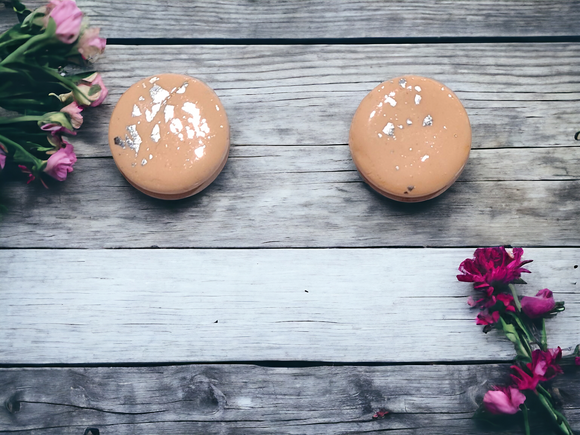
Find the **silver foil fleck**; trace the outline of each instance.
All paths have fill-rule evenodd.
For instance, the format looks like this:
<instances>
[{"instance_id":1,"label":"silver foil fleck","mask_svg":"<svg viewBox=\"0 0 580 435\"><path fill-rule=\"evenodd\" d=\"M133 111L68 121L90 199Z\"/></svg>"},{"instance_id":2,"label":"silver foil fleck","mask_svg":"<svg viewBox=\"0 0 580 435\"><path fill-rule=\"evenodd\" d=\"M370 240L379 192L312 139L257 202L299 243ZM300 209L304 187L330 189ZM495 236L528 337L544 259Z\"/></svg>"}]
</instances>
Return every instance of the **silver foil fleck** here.
<instances>
[{"instance_id":1,"label":"silver foil fleck","mask_svg":"<svg viewBox=\"0 0 580 435\"><path fill-rule=\"evenodd\" d=\"M119 137L118 136L114 138L114 144L123 148L124 150L126 147L125 141L124 141Z\"/></svg>"},{"instance_id":2,"label":"silver foil fleck","mask_svg":"<svg viewBox=\"0 0 580 435\"><path fill-rule=\"evenodd\" d=\"M422 92L420 91L422 90L420 86L415 86L415 90L418 92Z\"/></svg>"},{"instance_id":3,"label":"silver foil fleck","mask_svg":"<svg viewBox=\"0 0 580 435\"><path fill-rule=\"evenodd\" d=\"M424 118L422 126L432 126L433 122L432 116L430 115L428 115Z\"/></svg>"},{"instance_id":4,"label":"silver foil fleck","mask_svg":"<svg viewBox=\"0 0 580 435\"><path fill-rule=\"evenodd\" d=\"M407 125L412 125L412 123L411 119L407 119L406 121Z\"/></svg>"},{"instance_id":5,"label":"silver foil fleck","mask_svg":"<svg viewBox=\"0 0 580 435\"><path fill-rule=\"evenodd\" d=\"M395 127L393 123L389 122L384 128L383 131L386 135L390 136L394 136L394 131Z\"/></svg>"},{"instance_id":6,"label":"silver foil fleck","mask_svg":"<svg viewBox=\"0 0 580 435\"><path fill-rule=\"evenodd\" d=\"M385 98L385 102L389 103L392 107L395 107L397 103L392 97L388 96L386 97Z\"/></svg>"},{"instance_id":7,"label":"silver foil fleck","mask_svg":"<svg viewBox=\"0 0 580 435\"><path fill-rule=\"evenodd\" d=\"M147 160L146 159L142 159L141 164L143 166L147 164Z\"/></svg>"},{"instance_id":8,"label":"silver foil fleck","mask_svg":"<svg viewBox=\"0 0 580 435\"><path fill-rule=\"evenodd\" d=\"M144 101L146 99L142 96L141 96L137 99L140 101Z\"/></svg>"},{"instance_id":9,"label":"silver foil fleck","mask_svg":"<svg viewBox=\"0 0 580 435\"><path fill-rule=\"evenodd\" d=\"M160 139L160 129L158 124L156 124L153 128L150 138L156 143L158 143Z\"/></svg>"},{"instance_id":10,"label":"silver foil fleck","mask_svg":"<svg viewBox=\"0 0 580 435\"><path fill-rule=\"evenodd\" d=\"M422 98L421 96L417 94L416 96L415 94L415 103L417 106L420 102Z\"/></svg>"},{"instance_id":11,"label":"silver foil fleck","mask_svg":"<svg viewBox=\"0 0 580 435\"><path fill-rule=\"evenodd\" d=\"M184 82L182 86L176 91L177 94L181 94L185 93L185 91L188 85L188 81Z\"/></svg>"},{"instance_id":12,"label":"silver foil fleck","mask_svg":"<svg viewBox=\"0 0 580 435\"><path fill-rule=\"evenodd\" d=\"M407 83L405 78L401 78L399 81L399 85L403 88L405 88L406 84Z\"/></svg>"},{"instance_id":13,"label":"silver foil fleck","mask_svg":"<svg viewBox=\"0 0 580 435\"><path fill-rule=\"evenodd\" d=\"M127 143L131 149L135 151L135 154L138 154L140 146L142 142L141 138L138 133L136 125L130 125L126 127L131 137L131 142L130 144L128 139Z\"/></svg>"},{"instance_id":14,"label":"silver foil fleck","mask_svg":"<svg viewBox=\"0 0 580 435\"><path fill-rule=\"evenodd\" d=\"M134 104L132 112L132 117L136 117L141 116L141 112L139 108L136 104Z\"/></svg>"},{"instance_id":15,"label":"silver foil fleck","mask_svg":"<svg viewBox=\"0 0 580 435\"><path fill-rule=\"evenodd\" d=\"M170 95L170 93L156 84L150 89L150 95L152 99L154 104L160 104L164 102Z\"/></svg>"},{"instance_id":16,"label":"silver foil fleck","mask_svg":"<svg viewBox=\"0 0 580 435\"><path fill-rule=\"evenodd\" d=\"M148 81L153 84L154 83L159 80L159 77L153 77Z\"/></svg>"}]
</instances>

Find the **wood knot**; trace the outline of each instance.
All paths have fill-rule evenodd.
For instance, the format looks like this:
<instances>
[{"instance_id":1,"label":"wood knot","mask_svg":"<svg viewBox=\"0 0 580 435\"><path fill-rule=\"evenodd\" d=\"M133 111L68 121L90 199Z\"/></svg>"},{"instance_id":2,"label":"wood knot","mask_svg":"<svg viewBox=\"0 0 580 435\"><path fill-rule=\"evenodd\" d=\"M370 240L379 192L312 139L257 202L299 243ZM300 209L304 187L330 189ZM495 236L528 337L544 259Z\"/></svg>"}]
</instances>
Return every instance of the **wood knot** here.
<instances>
[{"instance_id":1,"label":"wood knot","mask_svg":"<svg viewBox=\"0 0 580 435\"><path fill-rule=\"evenodd\" d=\"M11 398L5 401L5 407L8 411L8 412L12 414L17 412L20 411L21 405L20 401L14 398Z\"/></svg>"}]
</instances>

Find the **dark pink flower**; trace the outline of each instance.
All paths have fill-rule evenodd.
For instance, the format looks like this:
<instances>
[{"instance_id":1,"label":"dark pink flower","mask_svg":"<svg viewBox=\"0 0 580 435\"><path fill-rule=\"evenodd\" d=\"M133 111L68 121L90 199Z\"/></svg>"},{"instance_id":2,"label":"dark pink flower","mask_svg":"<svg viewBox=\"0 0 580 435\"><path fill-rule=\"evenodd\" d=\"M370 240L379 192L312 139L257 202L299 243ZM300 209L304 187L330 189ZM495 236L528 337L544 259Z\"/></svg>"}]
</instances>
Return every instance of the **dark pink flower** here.
<instances>
[{"instance_id":1,"label":"dark pink flower","mask_svg":"<svg viewBox=\"0 0 580 435\"><path fill-rule=\"evenodd\" d=\"M83 15L82 11L77 6L74 0L53 0L46 6L46 17L54 19L56 26L56 36L62 43L71 44L78 38L80 32Z\"/></svg>"},{"instance_id":2,"label":"dark pink flower","mask_svg":"<svg viewBox=\"0 0 580 435\"><path fill-rule=\"evenodd\" d=\"M106 39L99 37L100 28L89 28L82 34L79 40L78 47L78 51L85 60L89 60L93 61L97 59L104 51L106 44Z\"/></svg>"},{"instance_id":3,"label":"dark pink flower","mask_svg":"<svg viewBox=\"0 0 580 435\"><path fill-rule=\"evenodd\" d=\"M60 181L64 181L69 173L73 171L73 166L77 159L72 145L63 140L63 147L50 156L45 167L44 172L45 172L52 177Z\"/></svg>"},{"instance_id":4,"label":"dark pink flower","mask_svg":"<svg viewBox=\"0 0 580 435\"><path fill-rule=\"evenodd\" d=\"M537 293L535 297L530 297L524 296L521 300L522 311L529 317L533 319L541 317L551 312L556 307L556 303L553 297L553 293L548 289L542 289Z\"/></svg>"},{"instance_id":5,"label":"dark pink flower","mask_svg":"<svg viewBox=\"0 0 580 435\"><path fill-rule=\"evenodd\" d=\"M515 414L520 410L519 406L526 401L526 396L517 389L513 387L494 387L494 390L489 391L484 395L483 403L487 411L493 414Z\"/></svg>"},{"instance_id":6,"label":"dark pink flower","mask_svg":"<svg viewBox=\"0 0 580 435\"><path fill-rule=\"evenodd\" d=\"M561 368L557 363L561 358L562 352L559 346L557 349L548 349L547 351L535 350L532 354L532 362L525 365L528 370L524 370L520 367L515 365L510 367L517 373L510 375L520 390L530 389L534 391L537 386L538 382L550 380L558 374L563 372Z\"/></svg>"},{"instance_id":7,"label":"dark pink flower","mask_svg":"<svg viewBox=\"0 0 580 435\"><path fill-rule=\"evenodd\" d=\"M580 366L580 357L575 357L575 365Z\"/></svg>"},{"instance_id":8,"label":"dark pink flower","mask_svg":"<svg viewBox=\"0 0 580 435\"><path fill-rule=\"evenodd\" d=\"M79 129L83 122L83 118L81 114L83 109L75 100L73 102L62 108L60 112L66 113L70 116L71 122L74 129Z\"/></svg>"},{"instance_id":9,"label":"dark pink flower","mask_svg":"<svg viewBox=\"0 0 580 435\"><path fill-rule=\"evenodd\" d=\"M88 97L89 101L86 103L91 105L89 106L95 107L101 104L108 94L108 90L103 83L102 78L99 73L94 73L84 79L78 84L78 88ZM91 86L99 85L101 90L90 95Z\"/></svg>"},{"instance_id":10,"label":"dark pink flower","mask_svg":"<svg viewBox=\"0 0 580 435\"><path fill-rule=\"evenodd\" d=\"M520 261L524 250L521 248L514 248L512 253L508 251L503 247L494 247L492 248L480 248L476 249L473 259L467 259L462 262L459 268L461 274L456 276L458 280L464 282L473 282L476 289L486 292L488 296L492 296L495 286L507 285L520 277L522 272L530 272L521 267L533 260Z\"/></svg>"},{"instance_id":11,"label":"dark pink flower","mask_svg":"<svg viewBox=\"0 0 580 435\"><path fill-rule=\"evenodd\" d=\"M61 125L57 124L46 123L48 124L43 124L40 128L42 130L50 133L54 136L55 135L64 133L72 135L76 135L76 132L72 131Z\"/></svg>"},{"instance_id":12,"label":"dark pink flower","mask_svg":"<svg viewBox=\"0 0 580 435\"><path fill-rule=\"evenodd\" d=\"M490 326L498 322L500 317L500 313L497 311L490 313L486 311L483 311L478 314L476 321L476 325L488 325Z\"/></svg>"},{"instance_id":13,"label":"dark pink flower","mask_svg":"<svg viewBox=\"0 0 580 435\"><path fill-rule=\"evenodd\" d=\"M18 165L19 168L23 173L28 175L27 185L28 184L35 180L35 177L27 167L23 165Z\"/></svg>"}]
</instances>

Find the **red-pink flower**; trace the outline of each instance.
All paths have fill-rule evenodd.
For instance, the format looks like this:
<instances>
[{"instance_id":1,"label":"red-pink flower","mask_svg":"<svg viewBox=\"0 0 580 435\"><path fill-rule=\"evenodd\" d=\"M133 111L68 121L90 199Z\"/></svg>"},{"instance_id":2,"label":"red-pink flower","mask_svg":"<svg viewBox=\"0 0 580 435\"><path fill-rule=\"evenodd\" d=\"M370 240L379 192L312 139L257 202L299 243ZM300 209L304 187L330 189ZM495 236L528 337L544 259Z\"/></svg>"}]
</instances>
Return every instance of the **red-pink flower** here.
<instances>
[{"instance_id":1,"label":"red-pink flower","mask_svg":"<svg viewBox=\"0 0 580 435\"><path fill-rule=\"evenodd\" d=\"M35 176L32 173L29 168L24 165L18 165L19 168L23 173L28 175L27 185L28 184L35 180Z\"/></svg>"},{"instance_id":2,"label":"red-pink flower","mask_svg":"<svg viewBox=\"0 0 580 435\"><path fill-rule=\"evenodd\" d=\"M488 412L495 414L516 414L519 410L519 406L526 401L526 396L517 389L513 387L494 387L494 389L487 392L484 397L483 403Z\"/></svg>"},{"instance_id":3,"label":"red-pink flower","mask_svg":"<svg viewBox=\"0 0 580 435\"><path fill-rule=\"evenodd\" d=\"M532 354L532 362L525 365L528 370L524 370L520 367L515 365L510 367L517 373L510 375L520 390L530 389L534 391L537 386L538 382L550 380L558 374L563 372L561 368L557 363L561 358L562 354L561 347L554 349L548 349L547 351L535 350Z\"/></svg>"},{"instance_id":4,"label":"red-pink flower","mask_svg":"<svg viewBox=\"0 0 580 435\"><path fill-rule=\"evenodd\" d=\"M524 296L521 300L522 311L529 317L533 319L541 317L551 312L556 307L556 303L553 297L553 293L548 289L542 289L537 293L535 297L530 297Z\"/></svg>"},{"instance_id":5,"label":"red-pink flower","mask_svg":"<svg viewBox=\"0 0 580 435\"><path fill-rule=\"evenodd\" d=\"M74 0L53 0L46 6L46 19L53 18L56 24L56 36L62 43L71 44L78 38L80 31L83 15L82 11L77 6Z\"/></svg>"},{"instance_id":6,"label":"red-pink flower","mask_svg":"<svg viewBox=\"0 0 580 435\"><path fill-rule=\"evenodd\" d=\"M575 365L580 366L580 357L575 357Z\"/></svg>"},{"instance_id":7,"label":"red-pink flower","mask_svg":"<svg viewBox=\"0 0 580 435\"><path fill-rule=\"evenodd\" d=\"M108 90L103 83L102 78L99 73L94 73L84 79L78 84L78 88L86 95L90 101L90 106L95 107L101 104L108 94ZM101 89L97 92L91 95L89 95L91 87L95 85L99 85Z\"/></svg>"},{"instance_id":8,"label":"red-pink flower","mask_svg":"<svg viewBox=\"0 0 580 435\"><path fill-rule=\"evenodd\" d=\"M89 28L82 34L79 40L78 47L78 51L85 60L90 60L94 61L97 57L103 53L106 45L106 39L99 37L100 28Z\"/></svg>"},{"instance_id":9,"label":"red-pink flower","mask_svg":"<svg viewBox=\"0 0 580 435\"><path fill-rule=\"evenodd\" d=\"M528 270L521 267L533 260L520 261L524 250L521 248L514 248L513 253L508 251L503 247L494 247L492 248L480 248L476 249L473 259L467 259L462 262L459 268L461 274L456 276L458 280L464 282L473 282L476 289L486 292L488 296L492 296L495 286L507 285L520 277L522 272L530 273Z\"/></svg>"},{"instance_id":10,"label":"red-pink flower","mask_svg":"<svg viewBox=\"0 0 580 435\"><path fill-rule=\"evenodd\" d=\"M71 120L71 123L74 129L79 129L83 122L83 118L81 114L83 108L74 100L73 102L62 108L60 111L69 115Z\"/></svg>"},{"instance_id":11,"label":"red-pink flower","mask_svg":"<svg viewBox=\"0 0 580 435\"><path fill-rule=\"evenodd\" d=\"M73 166L77 159L72 145L63 140L63 144L61 148L48 158L47 164L44 170L50 176L60 181L64 181L69 173L73 171Z\"/></svg>"},{"instance_id":12,"label":"red-pink flower","mask_svg":"<svg viewBox=\"0 0 580 435\"><path fill-rule=\"evenodd\" d=\"M476 321L476 325L492 325L498 322L500 317L500 313L497 311L490 313L486 311L483 311L478 314Z\"/></svg>"}]
</instances>

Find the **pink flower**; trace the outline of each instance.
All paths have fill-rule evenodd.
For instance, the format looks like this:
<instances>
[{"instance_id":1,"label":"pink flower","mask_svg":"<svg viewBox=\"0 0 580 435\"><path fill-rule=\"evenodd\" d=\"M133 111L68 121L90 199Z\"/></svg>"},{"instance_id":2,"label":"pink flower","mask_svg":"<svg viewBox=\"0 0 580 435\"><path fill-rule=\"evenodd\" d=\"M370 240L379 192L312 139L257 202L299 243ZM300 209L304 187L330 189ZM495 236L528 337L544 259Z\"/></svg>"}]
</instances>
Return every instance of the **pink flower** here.
<instances>
[{"instance_id":1,"label":"pink flower","mask_svg":"<svg viewBox=\"0 0 580 435\"><path fill-rule=\"evenodd\" d=\"M497 311L490 313L486 311L483 311L478 314L476 321L476 324L479 325L490 325L490 326L498 322L500 317L500 313Z\"/></svg>"},{"instance_id":2,"label":"pink flower","mask_svg":"<svg viewBox=\"0 0 580 435\"><path fill-rule=\"evenodd\" d=\"M48 124L43 124L40 128L44 131L51 133L53 136L59 134L64 133L72 135L76 135L76 132L72 131L61 125L57 124L47 123Z\"/></svg>"},{"instance_id":3,"label":"pink flower","mask_svg":"<svg viewBox=\"0 0 580 435\"><path fill-rule=\"evenodd\" d=\"M547 289L542 289L537 293L535 297L530 297L524 296L521 300L522 311L529 317L533 319L541 317L551 312L555 308L556 304L551 291Z\"/></svg>"},{"instance_id":4,"label":"pink flower","mask_svg":"<svg viewBox=\"0 0 580 435\"><path fill-rule=\"evenodd\" d=\"M46 6L46 19L53 18L56 24L56 36L62 43L71 44L78 38L80 31L83 15L82 11L77 6L74 0L53 0Z\"/></svg>"},{"instance_id":5,"label":"pink flower","mask_svg":"<svg viewBox=\"0 0 580 435\"><path fill-rule=\"evenodd\" d=\"M487 411L493 414L516 414L519 410L519 406L526 401L526 396L517 389L513 387L494 387L494 390L489 391L484 395L483 403Z\"/></svg>"},{"instance_id":6,"label":"pink flower","mask_svg":"<svg viewBox=\"0 0 580 435\"><path fill-rule=\"evenodd\" d=\"M575 365L580 366L580 357L575 357Z\"/></svg>"},{"instance_id":7,"label":"pink flower","mask_svg":"<svg viewBox=\"0 0 580 435\"><path fill-rule=\"evenodd\" d=\"M0 170L4 168L5 167L6 155L2 145L0 143Z\"/></svg>"},{"instance_id":8,"label":"pink flower","mask_svg":"<svg viewBox=\"0 0 580 435\"><path fill-rule=\"evenodd\" d=\"M84 79L78 84L78 88L87 96L89 100L90 106L95 107L101 104L108 94L108 91L103 82L101 77L99 73L94 73ZM91 86L99 85L101 90L97 92L90 95Z\"/></svg>"},{"instance_id":9,"label":"pink flower","mask_svg":"<svg viewBox=\"0 0 580 435\"><path fill-rule=\"evenodd\" d=\"M66 106L59 111L66 113L70 116L71 122L74 129L79 129L83 122L83 118L81 114L83 109L75 100L73 102Z\"/></svg>"},{"instance_id":10,"label":"pink flower","mask_svg":"<svg viewBox=\"0 0 580 435\"><path fill-rule=\"evenodd\" d=\"M535 350L532 354L532 362L525 365L527 369L526 372L518 366L510 366L517 373L510 375L520 390L530 389L534 391L537 386L538 382L550 380L558 374L563 372L561 368L557 363L561 358L562 352L559 346L557 349L548 349L547 351Z\"/></svg>"},{"instance_id":11,"label":"pink flower","mask_svg":"<svg viewBox=\"0 0 580 435\"><path fill-rule=\"evenodd\" d=\"M67 177L68 173L72 172L74 163L77 161L73 146L65 141L64 142L61 148L48 158L47 164L44 170L50 176L60 181L64 181Z\"/></svg>"},{"instance_id":12,"label":"pink flower","mask_svg":"<svg viewBox=\"0 0 580 435\"><path fill-rule=\"evenodd\" d=\"M85 60L96 60L97 57L103 53L106 45L106 39L99 37L100 28L89 28L82 34L79 40L78 47L78 51Z\"/></svg>"},{"instance_id":13,"label":"pink flower","mask_svg":"<svg viewBox=\"0 0 580 435\"><path fill-rule=\"evenodd\" d=\"M524 250L521 248L514 248L513 253L508 251L503 247L494 247L492 248L480 248L476 249L473 259L467 259L462 262L459 268L461 274L456 276L458 280L464 282L473 282L475 289L485 291L489 297L492 295L496 286L506 285L521 277L522 272L530 273L528 270L521 267L533 260L520 261Z\"/></svg>"}]
</instances>

